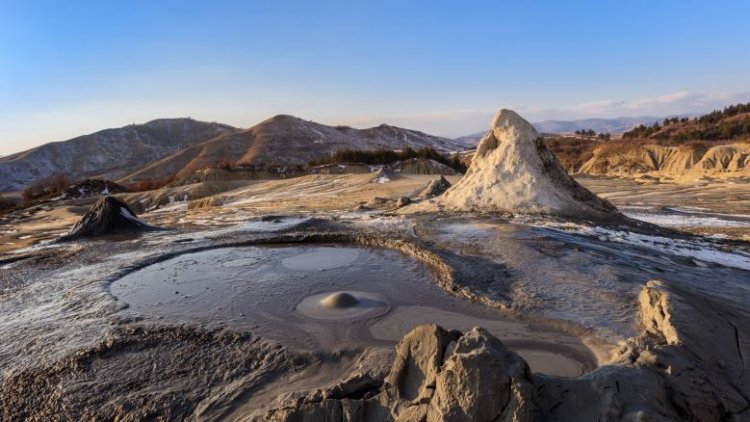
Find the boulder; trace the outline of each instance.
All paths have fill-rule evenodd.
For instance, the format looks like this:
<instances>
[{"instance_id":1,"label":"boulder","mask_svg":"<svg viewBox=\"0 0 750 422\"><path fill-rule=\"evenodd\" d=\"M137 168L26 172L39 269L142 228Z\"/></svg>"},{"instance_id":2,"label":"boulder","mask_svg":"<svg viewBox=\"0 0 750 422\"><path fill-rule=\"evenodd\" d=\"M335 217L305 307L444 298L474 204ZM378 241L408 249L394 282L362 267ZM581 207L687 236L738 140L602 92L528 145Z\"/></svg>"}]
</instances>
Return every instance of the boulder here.
<instances>
[{"instance_id":1,"label":"boulder","mask_svg":"<svg viewBox=\"0 0 750 422\"><path fill-rule=\"evenodd\" d=\"M369 202L358 205L355 210L360 211L368 211L374 209L383 209L392 210L404 207L412 203L412 199L406 196L402 196L397 198L387 198L375 196Z\"/></svg>"},{"instance_id":2,"label":"boulder","mask_svg":"<svg viewBox=\"0 0 750 422\"><path fill-rule=\"evenodd\" d=\"M450 332L436 325L417 326L397 344L394 361L382 384L372 380L356 384L367 388L357 389L356 394L341 395L339 386L334 388L334 392L317 392L284 404L264 415L260 420L307 421L357 421L361 420L396 421L477 421L481 422L500 421L534 421L536 414L534 402L529 399L533 393L533 382L526 363L483 329L475 328L464 334L454 331Z\"/></svg>"},{"instance_id":3,"label":"boulder","mask_svg":"<svg viewBox=\"0 0 750 422\"><path fill-rule=\"evenodd\" d=\"M400 196L396 201L396 207L400 208L408 205L412 202L410 198L406 196Z\"/></svg>"}]
</instances>

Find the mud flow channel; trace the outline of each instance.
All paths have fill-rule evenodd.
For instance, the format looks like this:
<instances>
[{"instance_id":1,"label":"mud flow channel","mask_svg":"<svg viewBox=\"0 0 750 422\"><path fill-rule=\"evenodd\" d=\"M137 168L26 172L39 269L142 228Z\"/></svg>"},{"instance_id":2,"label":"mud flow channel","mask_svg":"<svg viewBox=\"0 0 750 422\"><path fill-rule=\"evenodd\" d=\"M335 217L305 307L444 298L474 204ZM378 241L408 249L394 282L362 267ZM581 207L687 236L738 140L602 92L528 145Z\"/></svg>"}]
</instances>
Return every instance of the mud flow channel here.
<instances>
[{"instance_id":1,"label":"mud flow channel","mask_svg":"<svg viewBox=\"0 0 750 422\"><path fill-rule=\"evenodd\" d=\"M292 348L329 351L368 347L391 347L415 325L435 323L450 329L466 330L474 326L483 326L529 361L532 371L561 376L578 376L596 366L594 357L578 338L551 327L531 326L504 315L495 310L451 296L440 289L431 270L416 260L397 251L344 245L295 245L220 248L178 256L137 270L114 282L110 288L112 294L129 305L126 312L172 324L193 323L251 331L265 338L278 341Z\"/></svg>"}]
</instances>

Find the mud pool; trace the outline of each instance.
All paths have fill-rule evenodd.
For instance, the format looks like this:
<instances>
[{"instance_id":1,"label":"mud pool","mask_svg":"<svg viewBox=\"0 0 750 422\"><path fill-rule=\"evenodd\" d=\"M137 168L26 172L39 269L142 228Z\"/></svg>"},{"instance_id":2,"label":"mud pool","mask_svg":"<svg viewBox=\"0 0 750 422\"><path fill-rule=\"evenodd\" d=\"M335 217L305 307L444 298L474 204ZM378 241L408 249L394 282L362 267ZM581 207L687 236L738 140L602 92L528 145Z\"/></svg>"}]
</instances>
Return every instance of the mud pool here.
<instances>
[{"instance_id":1,"label":"mud pool","mask_svg":"<svg viewBox=\"0 0 750 422\"><path fill-rule=\"evenodd\" d=\"M578 337L563 332L555 327L524 323L498 311L448 295L438 287L431 270L415 259L396 251L345 245L290 245L221 248L180 255L137 270L113 282L109 290L120 301L129 305L123 313L148 319L156 319L173 324L183 323L248 330L296 349L334 351L372 347L391 348L409 330L420 324L435 323L450 329L466 330L474 326L483 326L528 360L533 371L562 376L577 376L596 366L596 359ZM355 292L364 298L362 307L344 310L340 317L321 317L310 312L309 304L336 292Z\"/></svg>"}]
</instances>

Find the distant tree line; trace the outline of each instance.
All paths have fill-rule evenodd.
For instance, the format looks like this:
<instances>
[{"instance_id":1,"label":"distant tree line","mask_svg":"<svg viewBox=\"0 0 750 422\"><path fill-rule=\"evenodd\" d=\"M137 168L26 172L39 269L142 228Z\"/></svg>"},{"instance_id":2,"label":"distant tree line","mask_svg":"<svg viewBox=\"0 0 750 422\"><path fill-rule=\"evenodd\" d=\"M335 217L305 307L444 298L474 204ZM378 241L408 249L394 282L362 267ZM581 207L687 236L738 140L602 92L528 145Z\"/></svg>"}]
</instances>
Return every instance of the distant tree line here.
<instances>
[{"instance_id":1,"label":"distant tree line","mask_svg":"<svg viewBox=\"0 0 750 422\"><path fill-rule=\"evenodd\" d=\"M731 105L726 107L722 110L715 110L705 115L698 117L697 120L700 123L716 123L723 119L735 116L739 114L750 113L750 103L741 104Z\"/></svg>"},{"instance_id":2,"label":"distant tree line","mask_svg":"<svg viewBox=\"0 0 750 422\"><path fill-rule=\"evenodd\" d=\"M29 204L39 200L47 200L59 196L75 183L66 174L58 173L47 177L39 179L33 182L24 189L21 193L21 197L23 204ZM134 192L147 191L161 188L171 183L175 180L175 176L165 177L166 178L139 180L126 185L126 190Z\"/></svg>"},{"instance_id":3,"label":"distant tree line","mask_svg":"<svg viewBox=\"0 0 750 422\"><path fill-rule=\"evenodd\" d=\"M611 138L611 134L602 132L603 133L598 133L592 129L580 129L582 130L577 130L574 132L576 135L588 137L601 139L604 140L608 140Z\"/></svg>"},{"instance_id":4,"label":"distant tree line","mask_svg":"<svg viewBox=\"0 0 750 422\"><path fill-rule=\"evenodd\" d=\"M176 180L176 177L173 175L168 177L149 179L143 179L136 181L134 181L126 185L127 190L133 192L138 192L149 191L163 188Z\"/></svg>"},{"instance_id":5,"label":"distant tree line","mask_svg":"<svg viewBox=\"0 0 750 422\"><path fill-rule=\"evenodd\" d=\"M51 176L37 180L24 189L21 194L23 201L27 203L36 200L54 196L60 194L72 184L71 180L64 174L55 174Z\"/></svg>"},{"instance_id":6,"label":"distant tree line","mask_svg":"<svg viewBox=\"0 0 750 422\"><path fill-rule=\"evenodd\" d=\"M10 197L2 196L4 195L0 194L0 214L2 214L13 209L17 206L19 205L19 201Z\"/></svg>"},{"instance_id":7,"label":"distant tree line","mask_svg":"<svg viewBox=\"0 0 750 422\"><path fill-rule=\"evenodd\" d=\"M349 149L339 150L329 157L309 162L309 166L314 166L327 164L358 163L373 165L389 164L394 162L416 158L430 159L443 164L452 168L458 172L465 173L467 169L466 165L456 156L450 158L444 155L432 148L424 147L415 150L409 147L398 151L385 149L371 150L353 150Z\"/></svg>"},{"instance_id":8,"label":"distant tree line","mask_svg":"<svg viewBox=\"0 0 750 422\"><path fill-rule=\"evenodd\" d=\"M741 114L750 113L750 103L726 106L723 110L716 110L704 115L690 119L686 117L681 118L675 117L665 119L660 126L659 121L649 125L640 125L623 134L623 138L645 138L670 139L678 141L699 140L729 140L750 137L750 116L731 120L727 120Z\"/></svg>"},{"instance_id":9,"label":"distant tree line","mask_svg":"<svg viewBox=\"0 0 750 422\"><path fill-rule=\"evenodd\" d=\"M642 124L628 131L623 134L623 138L646 138L660 131L661 127L657 121L652 125L646 125Z\"/></svg>"},{"instance_id":10,"label":"distant tree line","mask_svg":"<svg viewBox=\"0 0 750 422\"><path fill-rule=\"evenodd\" d=\"M750 137L750 116L744 119L732 121L723 121L703 129L695 129L676 134L670 138L682 141L693 140L730 140Z\"/></svg>"}]
</instances>

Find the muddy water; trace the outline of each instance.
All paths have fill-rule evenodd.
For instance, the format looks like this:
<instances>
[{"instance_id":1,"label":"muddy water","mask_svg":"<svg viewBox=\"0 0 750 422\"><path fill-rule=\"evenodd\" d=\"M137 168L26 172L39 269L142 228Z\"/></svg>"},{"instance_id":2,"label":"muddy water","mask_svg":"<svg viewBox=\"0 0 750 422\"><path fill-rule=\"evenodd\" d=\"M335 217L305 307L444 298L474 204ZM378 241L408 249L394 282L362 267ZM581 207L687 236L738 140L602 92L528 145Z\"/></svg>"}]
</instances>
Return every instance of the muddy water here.
<instances>
[{"instance_id":1,"label":"muddy water","mask_svg":"<svg viewBox=\"0 0 750 422\"><path fill-rule=\"evenodd\" d=\"M551 327L527 325L487 308L447 295L438 287L430 270L414 259L395 251L350 246L297 245L278 247L245 247L223 248L186 254L138 270L114 282L110 288L112 294L130 306L126 312L176 323L185 322L250 330L266 338L279 341L293 348L330 351L367 347L391 347L410 329L419 324L436 323L448 328L465 330L473 326L485 327L528 360L533 370L559 376L577 376L593 367L596 360L578 338ZM355 313L340 319L314 318L299 311L298 305L308 297L339 291L355 291L376 295L388 305L377 313Z\"/></svg>"}]
</instances>

